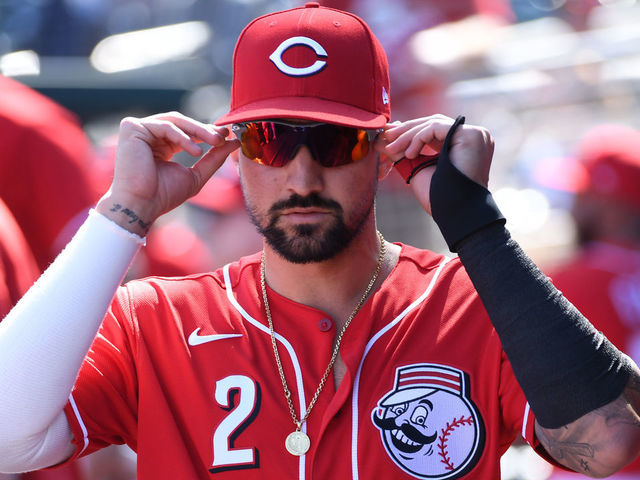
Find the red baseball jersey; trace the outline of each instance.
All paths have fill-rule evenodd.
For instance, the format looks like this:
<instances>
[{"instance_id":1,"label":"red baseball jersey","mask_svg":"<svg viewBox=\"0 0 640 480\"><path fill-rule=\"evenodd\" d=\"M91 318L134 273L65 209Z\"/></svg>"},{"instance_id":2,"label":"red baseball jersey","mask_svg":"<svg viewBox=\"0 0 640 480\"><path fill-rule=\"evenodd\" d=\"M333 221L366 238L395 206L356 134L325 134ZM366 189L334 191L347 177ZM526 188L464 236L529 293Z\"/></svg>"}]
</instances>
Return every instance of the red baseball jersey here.
<instances>
[{"instance_id":1,"label":"red baseball jersey","mask_svg":"<svg viewBox=\"0 0 640 480\"><path fill-rule=\"evenodd\" d=\"M359 311L343 337L341 353L347 371L338 389L328 380L303 428L312 441L308 454L296 458L285 450L285 437L295 429L285 398L274 358L260 287L260 253L247 257L216 272L173 279L157 277L133 281L120 288L82 368L66 409L77 447L75 456L84 455L108 444L125 442L138 452L138 478L228 479L425 478L434 479L499 478L499 458L519 433L534 446L533 417L491 323L460 262L403 245L397 266ZM292 301L269 289L268 293L280 355L298 417L305 411L330 360L335 332L335 322L324 312Z\"/></svg>"}]
</instances>

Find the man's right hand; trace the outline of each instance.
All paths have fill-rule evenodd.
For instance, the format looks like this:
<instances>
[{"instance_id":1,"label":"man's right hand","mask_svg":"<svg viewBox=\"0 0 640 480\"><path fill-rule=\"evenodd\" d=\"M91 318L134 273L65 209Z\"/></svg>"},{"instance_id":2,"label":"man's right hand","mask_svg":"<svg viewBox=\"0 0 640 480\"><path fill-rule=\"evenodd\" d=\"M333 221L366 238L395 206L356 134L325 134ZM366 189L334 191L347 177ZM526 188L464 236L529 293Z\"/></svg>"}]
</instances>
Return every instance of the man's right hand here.
<instances>
[{"instance_id":1,"label":"man's right hand","mask_svg":"<svg viewBox=\"0 0 640 480\"><path fill-rule=\"evenodd\" d=\"M237 140L227 140L228 128L204 124L174 111L141 118L127 117L121 121L113 181L109 190L99 201L96 210L129 231L144 236L151 225L159 216L178 206L198 192L221 165L232 151L240 146ZM170 160L177 152L184 151L195 156L202 155L203 150L197 145L201 141L213 147L190 168Z\"/></svg>"}]
</instances>

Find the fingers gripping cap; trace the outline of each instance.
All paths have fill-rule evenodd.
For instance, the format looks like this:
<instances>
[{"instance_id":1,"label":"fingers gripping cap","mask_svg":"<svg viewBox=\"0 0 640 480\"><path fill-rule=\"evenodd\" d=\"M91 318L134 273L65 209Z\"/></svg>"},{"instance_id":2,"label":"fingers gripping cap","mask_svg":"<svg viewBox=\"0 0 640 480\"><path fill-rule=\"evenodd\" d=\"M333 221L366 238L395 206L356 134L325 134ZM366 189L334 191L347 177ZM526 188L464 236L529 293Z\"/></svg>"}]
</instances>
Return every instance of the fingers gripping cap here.
<instances>
[{"instance_id":1,"label":"fingers gripping cap","mask_svg":"<svg viewBox=\"0 0 640 480\"><path fill-rule=\"evenodd\" d=\"M232 98L229 112L217 120L218 125L269 118L289 118L317 121L362 128L382 128L390 118L388 63L384 50L365 22L353 14L321 6L316 3L308 3L302 7L265 15L252 21L241 33L234 52L233 67Z\"/></svg>"}]
</instances>

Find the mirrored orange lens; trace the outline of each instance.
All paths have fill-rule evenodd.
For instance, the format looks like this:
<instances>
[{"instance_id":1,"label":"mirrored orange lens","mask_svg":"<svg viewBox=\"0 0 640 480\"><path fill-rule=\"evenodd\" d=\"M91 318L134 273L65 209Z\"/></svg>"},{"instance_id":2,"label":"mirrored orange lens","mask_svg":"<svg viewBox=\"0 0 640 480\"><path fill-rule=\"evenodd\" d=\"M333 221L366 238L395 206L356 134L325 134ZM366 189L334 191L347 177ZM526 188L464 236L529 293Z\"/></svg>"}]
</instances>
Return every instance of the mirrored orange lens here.
<instances>
[{"instance_id":1,"label":"mirrored orange lens","mask_svg":"<svg viewBox=\"0 0 640 480\"><path fill-rule=\"evenodd\" d=\"M242 151L245 156L258 163L265 165L279 167L286 165L296 154L299 148L303 145L308 147L315 160L325 167L334 167L356 162L365 157L369 151L369 137L366 130L326 124L310 126L300 125L287 125L275 122L253 122L244 124L244 130L241 135Z\"/></svg>"}]
</instances>

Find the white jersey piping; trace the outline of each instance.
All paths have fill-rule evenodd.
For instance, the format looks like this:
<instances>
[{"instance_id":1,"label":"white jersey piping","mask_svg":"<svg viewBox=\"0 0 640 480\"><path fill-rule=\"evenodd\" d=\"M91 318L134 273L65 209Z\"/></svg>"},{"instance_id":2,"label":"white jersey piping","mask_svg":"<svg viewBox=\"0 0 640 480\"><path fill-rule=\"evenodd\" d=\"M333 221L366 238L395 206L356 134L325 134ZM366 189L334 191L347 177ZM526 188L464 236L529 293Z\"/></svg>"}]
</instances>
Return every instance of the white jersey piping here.
<instances>
[{"instance_id":1,"label":"white jersey piping","mask_svg":"<svg viewBox=\"0 0 640 480\"><path fill-rule=\"evenodd\" d=\"M74 398L72 394L69 397L69 402L76 418L77 422L80 427L82 431L83 437L83 446L78 455L79 456L85 451L89 444L88 435L88 431L79 412L77 405Z\"/></svg>"},{"instance_id":2,"label":"white jersey piping","mask_svg":"<svg viewBox=\"0 0 640 480\"><path fill-rule=\"evenodd\" d=\"M286 349L291 359L293 365L296 378L296 386L298 391L300 416L304 415L307 407L304 390L303 381L300 365L295 352L291 344L283 337L279 334L275 332L275 337ZM233 294L229 272L230 263L223 267L225 287L228 300L233 306L242 316L246 320L252 325L268 335L270 335L270 330L247 313L245 309L238 302ZM299 465L299 480L305 480L305 473L306 455L301 455ZM306 433L306 423L302 424L302 431Z\"/></svg>"},{"instance_id":3,"label":"white jersey piping","mask_svg":"<svg viewBox=\"0 0 640 480\"><path fill-rule=\"evenodd\" d=\"M446 257L438 267L425 291L402 312L371 338L367 344L363 353L356 375L353 388L352 403L352 438L351 447L352 469L352 480L359 480L358 461L358 415L359 385L362 368L367 355L375 343L386 333L400 322L405 316L419 305L426 300L434 286L443 268L452 258Z\"/></svg>"}]
</instances>

